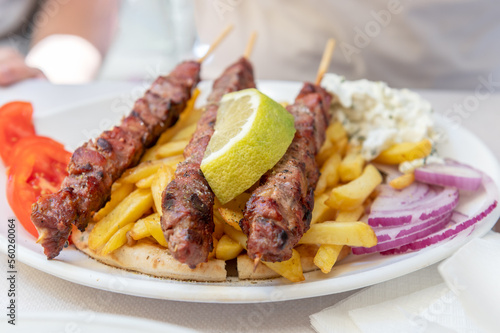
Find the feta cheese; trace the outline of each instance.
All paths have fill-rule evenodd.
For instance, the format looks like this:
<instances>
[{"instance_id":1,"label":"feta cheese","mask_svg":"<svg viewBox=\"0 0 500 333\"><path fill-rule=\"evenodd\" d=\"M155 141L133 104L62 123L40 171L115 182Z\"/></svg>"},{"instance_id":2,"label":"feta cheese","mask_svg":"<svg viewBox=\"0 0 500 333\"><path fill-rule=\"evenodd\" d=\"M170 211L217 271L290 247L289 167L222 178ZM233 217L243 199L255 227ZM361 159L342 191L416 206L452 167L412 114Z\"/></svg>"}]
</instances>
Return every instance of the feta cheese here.
<instances>
[{"instance_id":1,"label":"feta cheese","mask_svg":"<svg viewBox=\"0 0 500 333\"><path fill-rule=\"evenodd\" d=\"M321 85L330 92L337 96L339 102L332 105L336 119L342 123L348 134L350 142L354 144L362 145L362 155L368 161L372 160L382 151L397 143L408 142L418 142L425 138L435 142L438 138L433 129L434 123L431 115L433 111L430 103L422 98L417 94L407 89L392 89L383 82L375 82L366 80L348 81L343 77L335 74L325 74Z\"/></svg>"}]
</instances>

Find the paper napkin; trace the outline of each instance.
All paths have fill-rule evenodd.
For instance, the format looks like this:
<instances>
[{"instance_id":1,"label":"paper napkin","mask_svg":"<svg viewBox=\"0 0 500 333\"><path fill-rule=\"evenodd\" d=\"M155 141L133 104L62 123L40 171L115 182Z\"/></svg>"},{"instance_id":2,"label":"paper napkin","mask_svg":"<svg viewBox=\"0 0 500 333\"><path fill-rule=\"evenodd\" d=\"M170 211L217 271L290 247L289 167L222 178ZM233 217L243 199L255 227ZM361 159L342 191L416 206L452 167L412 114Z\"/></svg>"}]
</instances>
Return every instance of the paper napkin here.
<instances>
[{"instance_id":1,"label":"paper napkin","mask_svg":"<svg viewBox=\"0 0 500 333\"><path fill-rule=\"evenodd\" d=\"M492 232L481 239L472 240L446 261L442 263L439 269L437 264L399 278L395 279L364 289L341 302L310 317L313 328L319 333L354 332L385 333L398 332L452 332L463 333L497 332L500 327L500 249L500 234Z\"/></svg>"},{"instance_id":2,"label":"paper napkin","mask_svg":"<svg viewBox=\"0 0 500 333\"><path fill-rule=\"evenodd\" d=\"M486 332L500 332L500 233L489 232L485 237L473 240L460 249L451 257L439 266L439 271L447 285L458 298L466 313L472 319Z\"/></svg>"}]
</instances>

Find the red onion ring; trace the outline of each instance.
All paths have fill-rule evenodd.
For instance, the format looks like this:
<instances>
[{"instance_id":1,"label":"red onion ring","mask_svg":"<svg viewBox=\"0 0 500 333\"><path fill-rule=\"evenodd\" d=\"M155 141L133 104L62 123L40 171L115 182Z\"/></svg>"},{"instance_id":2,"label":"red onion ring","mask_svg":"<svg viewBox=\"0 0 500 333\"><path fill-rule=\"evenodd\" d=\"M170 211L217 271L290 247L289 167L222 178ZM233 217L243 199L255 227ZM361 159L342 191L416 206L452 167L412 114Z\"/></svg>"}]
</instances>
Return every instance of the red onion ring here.
<instances>
[{"instance_id":1,"label":"red onion ring","mask_svg":"<svg viewBox=\"0 0 500 333\"><path fill-rule=\"evenodd\" d=\"M415 176L415 180L429 184L445 186L451 186L463 190L476 191L481 186L482 178L482 174L476 170L459 164L453 164L449 163L443 164L432 163L416 168L414 172Z\"/></svg>"},{"instance_id":2,"label":"red onion ring","mask_svg":"<svg viewBox=\"0 0 500 333\"><path fill-rule=\"evenodd\" d=\"M429 190L422 195L409 198L399 190L392 189L393 193L392 198L386 198L382 200L383 204L377 203L377 198L373 203L368 220L368 224L373 227L381 226L384 227L404 225L424 220L442 215L456 207L459 199L459 193L457 189L449 187L445 188L428 185ZM412 185L421 187L426 185L416 183Z\"/></svg>"},{"instance_id":3,"label":"red onion ring","mask_svg":"<svg viewBox=\"0 0 500 333\"><path fill-rule=\"evenodd\" d=\"M450 223L446 228L410 243L396 248L381 252L384 255L398 254L412 251L416 251L440 242L457 236L462 232L466 232L470 227L474 228L476 223L482 220L494 210L498 204L496 200L488 206L484 211L470 218L464 216L458 213L454 212Z\"/></svg>"},{"instance_id":4,"label":"red onion ring","mask_svg":"<svg viewBox=\"0 0 500 333\"><path fill-rule=\"evenodd\" d=\"M399 191L387 185L380 185L379 190L379 195L372 205L368 219L368 223L373 226L379 242L376 246L369 248L357 247L352 250L354 254L364 254L378 252L384 255L403 253L410 251L415 251L473 230L476 223L482 220L497 207L499 194L496 184L490 177L478 170L466 165L448 159L445 164L452 167L452 176L457 177L456 170L461 169L462 174L469 175L480 174L480 184L479 188L484 190L465 200L472 200L483 197L476 197L484 195L484 201L476 212L470 216L464 215L455 209L459 199L459 192L457 188L447 187L440 187L416 182L406 189ZM468 184L466 188L473 188Z\"/></svg>"},{"instance_id":5,"label":"red onion ring","mask_svg":"<svg viewBox=\"0 0 500 333\"><path fill-rule=\"evenodd\" d=\"M385 241L380 242L375 246L370 248L358 247L352 247L352 253L358 255L384 251L403 246L428 235L436 232L443 229L449 222L451 216L451 212L449 212L436 218L431 219L426 223L421 224L422 228L412 233L407 230L402 230L395 238ZM381 238L377 235L379 242Z\"/></svg>"}]
</instances>

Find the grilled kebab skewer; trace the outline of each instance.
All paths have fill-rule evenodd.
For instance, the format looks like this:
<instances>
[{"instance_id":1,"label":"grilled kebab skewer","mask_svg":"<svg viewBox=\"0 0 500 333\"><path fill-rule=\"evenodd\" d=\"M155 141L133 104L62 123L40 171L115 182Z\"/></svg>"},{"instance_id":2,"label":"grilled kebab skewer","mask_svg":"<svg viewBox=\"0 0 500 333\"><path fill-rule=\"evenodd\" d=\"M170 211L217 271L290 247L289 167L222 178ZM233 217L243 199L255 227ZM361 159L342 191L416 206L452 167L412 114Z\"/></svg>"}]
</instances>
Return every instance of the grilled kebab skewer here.
<instances>
[{"instance_id":1,"label":"grilled kebab skewer","mask_svg":"<svg viewBox=\"0 0 500 333\"><path fill-rule=\"evenodd\" d=\"M223 73L213 84L212 91L208 98L206 109L199 121L195 132L191 140L184 150L185 161L180 163L176 169L175 178L164 190L162 200L162 217L161 222L163 231L171 253L178 262L187 264L191 268L195 268L199 263L206 262L213 247L212 235L214 231L213 208L215 196L202 173L200 167L206 148L214 131L219 102L224 94L248 88L255 88L252 66L245 56L236 62L227 68ZM252 38L250 43L254 43ZM251 52L247 48L247 53Z\"/></svg>"},{"instance_id":2,"label":"grilled kebab skewer","mask_svg":"<svg viewBox=\"0 0 500 333\"><path fill-rule=\"evenodd\" d=\"M263 176L261 183L253 192L245 207L244 218L239 222L244 233L248 236L247 247L247 253L257 264L259 260L274 262L288 260L292 255L292 250L302 236L309 228L314 202L314 191L319 175L318 167L315 158L325 139L325 134L330 118L329 109L332 97L328 92L319 86L320 78L316 84L306 82L292 105L288 105L287 109L295 118L296 134L286 153L273 169ZM327 62L323 61L318 75L322 76L329 63L329 58ZM333 46L330 41L324 54L331 54Z\"/></svg>"},{"instance_id":3,"label":"grilled kebab skewer","mask_svg":"<svg viewBox=\"0 0 500 333\"><path fill-rule=\"evenodd\" d=\"M187 61L180 64L167 76L159 76L143 97L137 100L130 115L123 119L120 125L102 133L98 138L85 143L74 152L68 167L68 174L58 192L40 197L32 207L31 220L38 230L39 234L38 242L43 246L44 252L48 259L53 259L60 253L71 232L71 225L74 224L81 232L85 229L93 214L106 203L110 196L112 183L128 168L136 165L146 149L156 142L162 132L175 123L191 97L192 92L200 80L201 61ZM218 44L229 31L230 25L219 37L214 44Z\"/></svg>"}]
</instances>

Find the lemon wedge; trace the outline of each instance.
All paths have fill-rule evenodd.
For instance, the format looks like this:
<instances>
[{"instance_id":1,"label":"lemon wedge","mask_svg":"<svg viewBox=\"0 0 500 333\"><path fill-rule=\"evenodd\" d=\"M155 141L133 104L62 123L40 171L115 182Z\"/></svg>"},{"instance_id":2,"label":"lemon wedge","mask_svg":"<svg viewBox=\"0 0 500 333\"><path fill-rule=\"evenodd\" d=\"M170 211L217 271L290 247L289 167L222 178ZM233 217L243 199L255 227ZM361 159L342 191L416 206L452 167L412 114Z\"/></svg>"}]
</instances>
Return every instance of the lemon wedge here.
<instances>
[{"instance_id":1,"label":"lemon wedge","mask_svg":"<svg viewBox=\"0 0 500 333\"><path fill-rule=\"evenodd\" d=\"M294 117L281 105L267 96L255 89L248 89L224 95L219 106L214 133L208 145L201 163L201 170L214 193L222 204L228 202L252 186L261 176L275 165L285 153L295 134Z\"/></svg>"}]
</instances>

